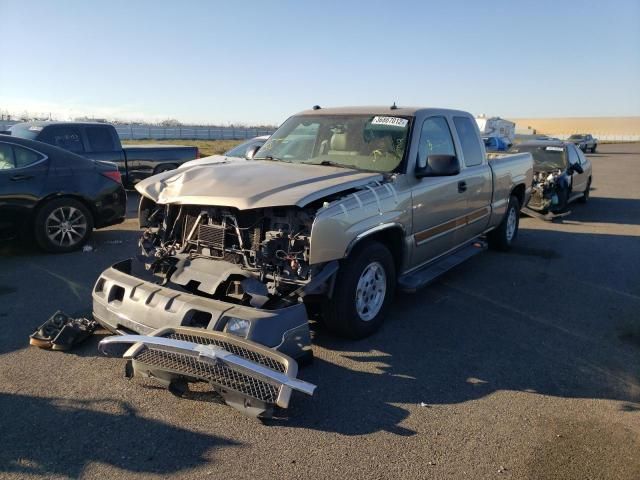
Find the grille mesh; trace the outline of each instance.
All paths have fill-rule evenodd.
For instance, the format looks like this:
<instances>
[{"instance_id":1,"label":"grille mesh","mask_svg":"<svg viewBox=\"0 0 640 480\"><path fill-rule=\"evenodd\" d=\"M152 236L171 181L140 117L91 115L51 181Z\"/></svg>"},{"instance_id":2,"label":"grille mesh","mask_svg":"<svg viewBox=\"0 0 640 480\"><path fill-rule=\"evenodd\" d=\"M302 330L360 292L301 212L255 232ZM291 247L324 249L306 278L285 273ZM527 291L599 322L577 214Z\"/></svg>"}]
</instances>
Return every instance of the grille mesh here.
<instances>
[{"instance_id":1,"label":"grille mesh","mask_svg":"<svg viewBox=\"0 0 640 480\"><path fill-rule=\"evenodd\" d=\"M220 225L204 225L200 224L198 228L198 242L203 245L220 250L224 250L225 236L225 227Z\"/></svg>"},{"instance_id":2,"label":"grille mesh","mask_svg":"<svg viewBox=\"0 0 640 480\"><path fill-rule=\"evenodd\" d=\"M543 202L543 193L537 190L533 190L530 199L529 204L532 206L537 207L541 207Z\"/></svg>"},{"instance_id":3,"label":"grille mesh","mask_svg":"<svg viewBox=\"0 0 640 480\"><path fill-rule=\"evenodd\" d=\"M204 379L226 388L243 394L267 403L275 403L278 395L278 387L234 370L219 362L215 364L200 361L195 357L190 355L151 348L145 348L135 356L135 360L152 367L174 370L186 375Z\"/></svg>"},{"instance_id":4,"label":"grille mesh","mask_svg":"<svg viewBox=\"0 0 640 480\"><path fill-rule=\"evenodd\" d=\"M207 337L186 334L177 332L173 332L163 336L167 338L205 345L214 345L223 349L233 354L259 364L276 371L283 373L286 371L286 365L283 363L262 354L244 348L229 342Z\"/></svg>"}]
</instances>

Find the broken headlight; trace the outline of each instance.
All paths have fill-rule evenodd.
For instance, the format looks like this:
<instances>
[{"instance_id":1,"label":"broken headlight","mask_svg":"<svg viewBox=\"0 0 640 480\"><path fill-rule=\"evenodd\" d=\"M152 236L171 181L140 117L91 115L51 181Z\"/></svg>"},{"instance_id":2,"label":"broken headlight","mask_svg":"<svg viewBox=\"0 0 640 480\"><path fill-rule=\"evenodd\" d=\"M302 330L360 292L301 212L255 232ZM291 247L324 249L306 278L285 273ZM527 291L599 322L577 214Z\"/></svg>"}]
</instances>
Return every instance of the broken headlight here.
<instances>
[{"instance_id":1,"label":"broken headlight","mask_svg":"<svg viewBox=\"0 0 640 480\"><path fill-rule=\"evenodd\" d=\"M251 324L249 320L239 318L235 317L227 317L227 322L224 331L243 338L247 338Z\"/></svg>"}]
</instances>

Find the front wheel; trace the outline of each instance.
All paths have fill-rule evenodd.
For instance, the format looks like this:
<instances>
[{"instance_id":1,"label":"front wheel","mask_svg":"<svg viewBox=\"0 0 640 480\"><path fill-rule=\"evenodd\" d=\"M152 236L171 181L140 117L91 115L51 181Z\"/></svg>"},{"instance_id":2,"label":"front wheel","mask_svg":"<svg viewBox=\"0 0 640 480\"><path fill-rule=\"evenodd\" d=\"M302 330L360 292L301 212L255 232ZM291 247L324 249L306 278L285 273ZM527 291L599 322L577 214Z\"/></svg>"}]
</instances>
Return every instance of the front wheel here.
<instances>
[{"instance_id":1,"label":"front wheel","mask_svg":"<svg viewBox=\"0 0 640 480\"><path fill-rule=\"evenodd\" d=\"M42 249L54 253L66 253L80 248L87 240L91 234L93 227L93 221L91 213L81 202L71 198L60 198L48 202L41 207L36 215L34 229L35 237L38 244Z\"/></svg>"},{"instance_id":2,"label":"front wheel","mask_svg":"<svg viewBox=\"0 0 640 480\"><path fill-rule=\"evenodd\" d=\"M505 216L499 226L487 234L487 238L489 247L495 250L506 251L511 248L517 237L519 225L520 203L517 197L511 194Z\"/></svg>"},{"instance_id":3,"label":"front wheel","mask_svg":"<svg viewBox=\"0 0 640 480\"><path fill-rule=\"evenodd\" d=\"M340 336L355 339L364 338L374 333L381 325L387 310L393 298L396 282L396 273L393 258L388 249L381 243L373 241L361 246L346 259L338 272L332 298L325 302L323 314L325 326Z\"/></svg>"},{"instance_id":4,"label":"front wheel","mask_svg":"<svg viewBox=\"0 0 640 480\"><path fill-rule=\"evenodd\" d=\"M577 200L581 203L587 203L589 199L591 184L591 179L590 177L587 183L587 186L584 192L583 191L583 196Z\"/></svg>"}]
</instances>

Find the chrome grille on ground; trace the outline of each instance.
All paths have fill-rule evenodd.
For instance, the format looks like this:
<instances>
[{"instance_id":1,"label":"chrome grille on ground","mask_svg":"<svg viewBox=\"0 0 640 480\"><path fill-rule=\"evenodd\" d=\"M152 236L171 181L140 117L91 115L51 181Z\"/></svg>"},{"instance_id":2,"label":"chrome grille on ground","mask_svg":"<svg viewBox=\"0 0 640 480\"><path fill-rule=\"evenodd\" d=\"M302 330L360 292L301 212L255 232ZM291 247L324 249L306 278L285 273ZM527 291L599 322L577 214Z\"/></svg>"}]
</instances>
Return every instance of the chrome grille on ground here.
<instances>
[{"instance_id":1,"label":"chrome grille on ground","mask_svg":"<svg viewBox=\"0 0 640 480\"><path fill-rule=\"evenodd\" d=\"M221 361L216 364L201 361L196 357L190 355L151 348L146 347L135 355L134 359L151 367L157 367L161 369L173 370L185 375L207 380L223 387L267 403L275 403L278 396L279 388L256 378L249 376L225 366Z\"/></svg>"},{"instance_id":2,"label":"chrome grille on ground","mask_svg":"<svg viewBox=\"0 0 640 480\"><path fill-rule=\"evenodd\" d=\"M167 338L205 345L214 345L223 349L233 354L262 365L273 370L283 373L286 373L286 365L283 363L262 354L247 349L229 342L223 341L218 339L205 337L177 332L173 332L161 336Z\"/></svg>"}]
</instances>

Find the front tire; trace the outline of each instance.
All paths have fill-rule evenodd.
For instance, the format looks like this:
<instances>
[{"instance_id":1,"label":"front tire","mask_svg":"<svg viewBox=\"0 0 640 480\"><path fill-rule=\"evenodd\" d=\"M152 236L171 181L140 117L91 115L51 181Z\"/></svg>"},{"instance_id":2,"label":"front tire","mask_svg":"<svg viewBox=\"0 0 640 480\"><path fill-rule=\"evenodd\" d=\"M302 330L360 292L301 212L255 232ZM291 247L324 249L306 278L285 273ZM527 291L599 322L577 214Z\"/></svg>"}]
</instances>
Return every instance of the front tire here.
<instances>
[{"instance_id":1,"label":"front tire","mask_svg":"<svg viewBox=\"0 0 640 480\"><path fill-rule=\"evenodd\" d=\"M583 191L583 196L578 199L579 202L585 204L583 203L587 203L589 198L591 185L591 179L590 177L587 183L587 186L584 192Z\"/></svg>"},{"instance_id":2,"label":"front tire","mask_svg":"<svg viewBox=\"0 0 640 480\"><path fill-rule=\"evenodd\" d=\"M487 234L488 245L492 249L502 251L507 251L511 248L517 237L519 227L520 203L516 196L512 195L510 197L505 216L499 226Z\"/></svg>"},{"instance_id":3,"label":"front tire","mask_svg":"<svg viewBox=\"0 0 640 480\"><path fill-rule=\"evenodd\" d=\"M346 259L338 271L332 298L328 299L325 303L323 311L324 322L328 329L340 336L353 339L360 339L371 335L382 325L384 317L394 296L396 281L396 274L394 260L387 247L375 240L362 245Z\"/></svg>"},{"instance_id":4,"label":"front tire","mask_svg":"<svg viewBox=\"0 0 640 480\"><path fill-rule=\"evenodd\" d=\"M53 253L64 253L76 250L83 246L91 235L93 227L93 218L88 209L80 202L71 198L60 198L48 202L39 209L36 215L34 227L35 238L37 243L43 250Z\"/></svg>"}]
</instances>

